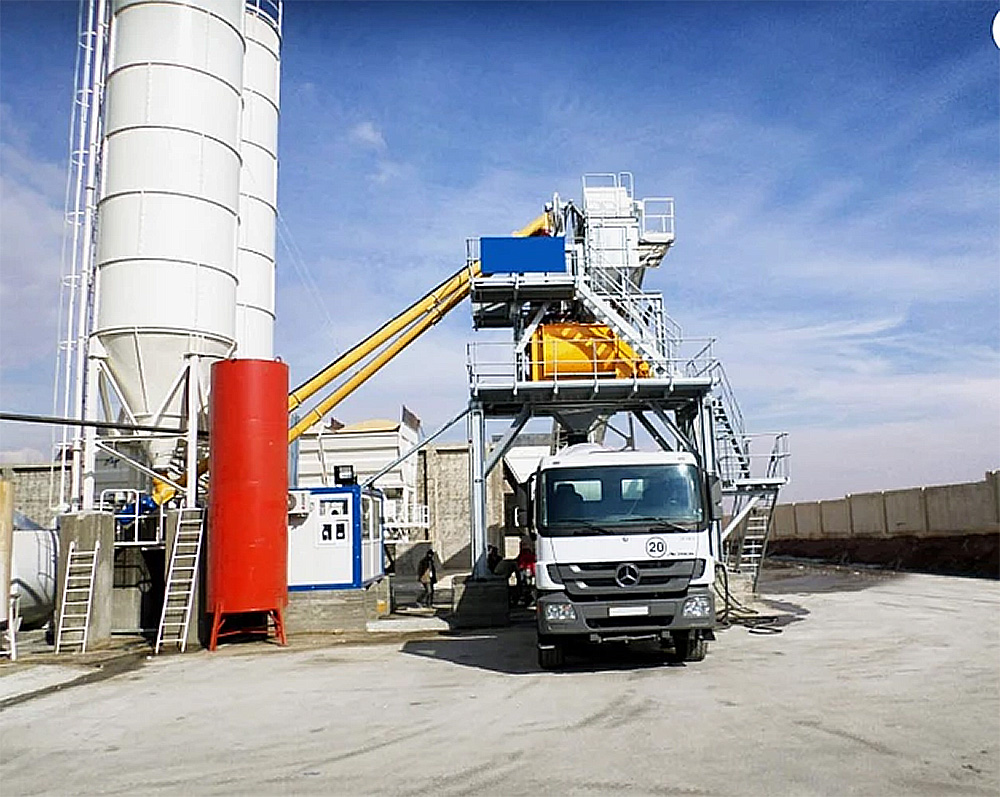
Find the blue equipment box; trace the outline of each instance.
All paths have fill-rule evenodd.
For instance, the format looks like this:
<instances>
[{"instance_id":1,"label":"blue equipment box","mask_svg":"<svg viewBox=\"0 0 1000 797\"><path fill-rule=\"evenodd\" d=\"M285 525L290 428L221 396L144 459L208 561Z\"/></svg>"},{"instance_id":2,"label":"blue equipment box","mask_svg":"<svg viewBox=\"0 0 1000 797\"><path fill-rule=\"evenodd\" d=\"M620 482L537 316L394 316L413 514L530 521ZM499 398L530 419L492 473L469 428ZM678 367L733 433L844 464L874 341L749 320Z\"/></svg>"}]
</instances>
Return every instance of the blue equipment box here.
<instances>
[{"instance_id":1,"label":"blue equipment box","mask_svg":"<svg viewBox=\"0 0 1000 797\"><path fill-rule=\"evenodd\" d=\"M546 236L528 237L502 236L504 237L481 237L480 242L480 254L481 270L484 275L507 273L566 273L565 236L551 237Z\"/></svg>"}]
</instances>

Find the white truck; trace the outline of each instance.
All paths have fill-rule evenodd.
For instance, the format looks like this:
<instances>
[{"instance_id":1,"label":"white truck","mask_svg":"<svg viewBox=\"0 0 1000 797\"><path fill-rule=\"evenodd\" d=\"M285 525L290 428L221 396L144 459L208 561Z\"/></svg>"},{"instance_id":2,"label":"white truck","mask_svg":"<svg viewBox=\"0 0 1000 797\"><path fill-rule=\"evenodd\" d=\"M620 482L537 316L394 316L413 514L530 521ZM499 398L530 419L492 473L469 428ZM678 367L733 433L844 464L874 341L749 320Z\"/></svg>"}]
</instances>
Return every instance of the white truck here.
<instances>
[{"instance_id":1,"label":"white truck","mask_svg":"<svg viewBox=\"0 0 1000 797\"><path fill-rule=\"evenodd\" d=\"M674 661L703 660L716 623L713 589L715 570L715 533L721 513L721 495L717 480L705 473L692 453L665 451L613 451L592 443L581 443L542 459L532 479L531 521L536 534L536 564L538 655L540 667L550 669L563 666L567 644L575 642L658 640L664 648L672 648Z\"/></svg>"}]
</instances>

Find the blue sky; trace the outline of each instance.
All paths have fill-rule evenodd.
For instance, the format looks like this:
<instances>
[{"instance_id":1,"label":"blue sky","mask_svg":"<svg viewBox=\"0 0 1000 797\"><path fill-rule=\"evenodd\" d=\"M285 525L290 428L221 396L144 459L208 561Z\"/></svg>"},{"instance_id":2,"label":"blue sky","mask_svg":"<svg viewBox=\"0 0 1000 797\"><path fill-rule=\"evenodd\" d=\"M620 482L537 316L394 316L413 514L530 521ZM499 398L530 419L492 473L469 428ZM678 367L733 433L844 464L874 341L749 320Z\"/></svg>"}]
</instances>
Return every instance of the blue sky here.
<instances>
[{"instance_id":1,"label":"blue sky","mask_svg":"<svg viewBox=\"0 0 1000 797\"><path fill-rule=\"evenodd\" d=\"M640 194L676 197L678 243L646 285L663 291L669 312L690 336L714 335L751 428L792 432L793 474L788 499L830 498L847 492L976 479L1000 464L1000 120L998 51L989 34L997 3L794 3L390 4L286 3L278 199L285 233L299 257L279 248L277 352L292 365L293 380L306 376L461 265L468 236L507 233L534 217L553 192L579 199L582 173L629 170ZM49 411L76 3L3 1L0 5L0 406L7 411ZM465 404L465 343L474 336L463 306L334 413L347 422L374 416L396 417L403 401L433 429ZM3 424L0 445L9 460L43 455L49 432Z\"/></svg>"}]
</instances>

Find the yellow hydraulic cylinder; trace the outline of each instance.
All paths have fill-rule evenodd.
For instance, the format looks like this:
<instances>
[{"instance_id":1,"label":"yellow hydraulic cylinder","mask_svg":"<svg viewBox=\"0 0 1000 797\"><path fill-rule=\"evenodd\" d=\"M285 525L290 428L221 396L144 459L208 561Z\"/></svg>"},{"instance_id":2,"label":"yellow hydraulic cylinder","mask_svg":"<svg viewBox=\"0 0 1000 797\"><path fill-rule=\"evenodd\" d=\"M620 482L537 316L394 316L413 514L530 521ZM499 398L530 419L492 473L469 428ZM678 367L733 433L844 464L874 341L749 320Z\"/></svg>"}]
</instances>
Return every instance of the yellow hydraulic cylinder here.
<instances>
[{"instance_id":1,"label":"yellow hydraulic cylinder","mask_svg":"<svg viewBox=\"0 0 1000 797\"><path fill-rule=\"evenodd\" d=\"M327 413L346 398L425 331L434 325L467 296L468 290L467 286L463 289L459 289L416 323L330 395L308 413L289 430L288 440L290 444L319 421Z\"/></svg>"},{"instance_id":2,"label":"yellow hydraulic cylinder","mask_svg":"<svg viewBox=\"0 0 1000 797\"><path fill-rule=\"evenodd\" d=\"M450 277L423 298L392 319L351 349L336 359L328 366L290 393L288 408L290 412L381 346L420 317L445 301L457 290L467 289L471 277L479 276L479 267L477 262L471 275L469 269L465 268Z\"/></svg>"},{"instance_id":3,"label":"yellow hydraulic cylinder","mask_svg":"<svg viewBox=\"0 0 1000 797\"><path fill-rule=\"evenodd\" d=\"M469 268L464 268L447 279L432 291L399 314L290 393L288 408L290 412L314 395L426 313L432 312L442 304L450 301L457 291L463 291L461 298L468 294L469 281L481 275L480 266L477 261ZM543 213L527 225L513 234L518 237L527 237L547 233L550 223L548 213Z\"/></svg>"},{"instance_id":4,"label":"yellow hydraulic cylinder","mask_svg":"<svg viewBox=\"0 0 1000 797\"><path fill-rule=\"evenodd\" d=\"M600 324L566 323L554 323L540 325L531 339L531 373L533 381L561 379L608 378L625 379L650 377L651 373L650 367L627 342L618 337L608 326Z\"/></svg>"}]
</instances>

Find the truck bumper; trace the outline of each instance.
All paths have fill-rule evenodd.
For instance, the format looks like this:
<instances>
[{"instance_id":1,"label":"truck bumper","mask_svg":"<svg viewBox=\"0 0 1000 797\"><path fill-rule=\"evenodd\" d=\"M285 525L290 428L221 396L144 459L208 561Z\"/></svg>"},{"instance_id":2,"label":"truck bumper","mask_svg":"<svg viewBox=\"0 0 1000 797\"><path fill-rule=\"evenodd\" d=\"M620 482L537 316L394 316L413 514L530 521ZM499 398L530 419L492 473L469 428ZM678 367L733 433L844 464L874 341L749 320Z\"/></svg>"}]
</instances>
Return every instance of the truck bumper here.
<instances>
[{"instance_id":1,"label":"truck bumper","mask_svg":"<svg viewBox=\"0 0 1000 797\"><path fill-rule=\"evenodd\" d=\"M542 593L536 602L538 632L540 636L583 636L595 641L603 640L652 638L669 631L688 629L714 629L716 622L714 595L710 587L690 587L686 595L675 598L593 601L575 602L563 592Z\"/></svg>"}]
</instances>

